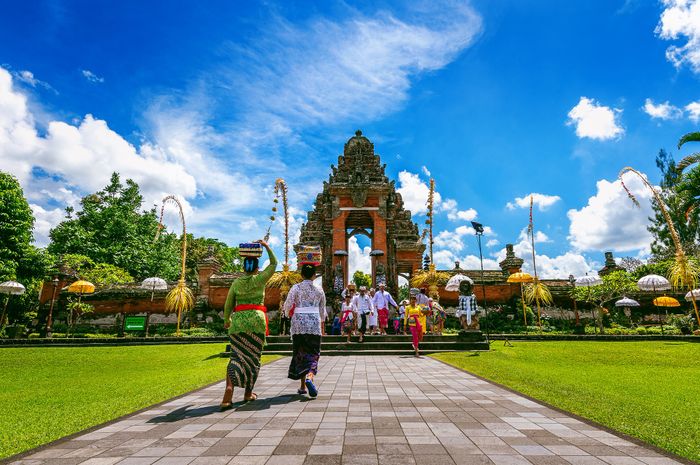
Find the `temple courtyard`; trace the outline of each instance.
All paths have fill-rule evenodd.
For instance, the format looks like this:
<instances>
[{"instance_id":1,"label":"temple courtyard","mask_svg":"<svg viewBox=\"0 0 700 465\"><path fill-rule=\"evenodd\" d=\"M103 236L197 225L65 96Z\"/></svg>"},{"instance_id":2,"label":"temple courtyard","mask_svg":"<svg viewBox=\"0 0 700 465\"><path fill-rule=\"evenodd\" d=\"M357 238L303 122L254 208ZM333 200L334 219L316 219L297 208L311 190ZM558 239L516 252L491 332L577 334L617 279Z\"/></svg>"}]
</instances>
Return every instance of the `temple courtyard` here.
<instances>
[{"instance_id":1,"label":"temple courtyard","mask_svg":"<svg viewBox=\"0 0 700 465\"><path fill-rule=\"evenodd\" d=\"M286 378L289 358L275 360L263 366L256 388L260 400L246 404L240 403L242 392L236 391L234 410L218 412L224 382L219 382L27 452L9 463L26 464L284 464L575 464L616 464L660 465L691 462L668 455L655 447L548 406L431 357L391 356L322 357L319 375L320 392L316 400L294 394L297 383ZM557 350L546 346L558 343L518 343L512 348L495 345L491 353L457 353L438 356L454 364L483 372L488 365L490 378L510 382L511 378L520 380L519 389L555 403L566 397L567 383L576 384L579 401L566 405L569 409L579 411L585 403L604 413L629 416L630 424L656 422L659 429L676 429L656 436L668 449L682 450L690 458L698 451L685 448L693 439L671 444L673 438L695 434L692 424L666 404L667 424L651 408L648 416L634 416L635 405L653 404L659 382L666 385L671 398L687 388L660 374L657 382L649 372L662 368L657 359L644 362L644 343L576 343L567 350L560 342ZM596 357L602 364L588 373L591 379L617 363L633 368L628 359L636 352L638 377L624 370L617 373L620 379L629 378L627 390L623 381L609 387L620 394L611 401L604 385L610 384L610 379L600 379L596 393L596 380L580 381L582 364ZM696 350L696 344L669 345L666 355L671 369ZM552 361L549 377L536 367L538 356ZM43 411L47 420L60 423L61 419L49 407ZM210 359L206 366L223 365L223 359ZM661 394L656 401L662 411L667 397ZM648 343L648 351L658 351L660 343ZM120 383L113 379L111 388L118 392ZM92 395L85 392L85 405Z\"/></svg>"}]
</instances>

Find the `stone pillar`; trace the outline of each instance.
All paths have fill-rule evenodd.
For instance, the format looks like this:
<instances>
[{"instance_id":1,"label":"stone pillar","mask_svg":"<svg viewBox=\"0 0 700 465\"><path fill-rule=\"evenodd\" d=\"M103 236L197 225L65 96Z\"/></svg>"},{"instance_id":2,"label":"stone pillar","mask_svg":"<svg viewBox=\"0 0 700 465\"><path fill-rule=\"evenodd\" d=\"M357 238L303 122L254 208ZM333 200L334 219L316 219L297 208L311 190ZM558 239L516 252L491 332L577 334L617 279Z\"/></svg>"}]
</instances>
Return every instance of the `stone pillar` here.
<instances>
[{"instance_id":1,"label":"stone pillar","mask_svg":"<svg viewBox=\"0 0 700 465\"><path fill-rule=\"evenodd\" d=\"M598 272L599 276L604 276L615 271L620 271L625 269L621 267L615 262L615 260L613 256L613 252L607 251L605 254L605 266Z\"/></svg>"},{"instance_id":2,"label":"stone pillar","mask_svg":"<svg viewBox=\"0 0 700 465\"><path fill-rule=\"evenodd\" d=\"M210 286L209 282L212 275L216 274L221 269L221 265L213 255L210 255L197 263L198 273L198 281L199 293L198 297L204 297L209 303L210 299Z\"/></svg>"}]
</instances>

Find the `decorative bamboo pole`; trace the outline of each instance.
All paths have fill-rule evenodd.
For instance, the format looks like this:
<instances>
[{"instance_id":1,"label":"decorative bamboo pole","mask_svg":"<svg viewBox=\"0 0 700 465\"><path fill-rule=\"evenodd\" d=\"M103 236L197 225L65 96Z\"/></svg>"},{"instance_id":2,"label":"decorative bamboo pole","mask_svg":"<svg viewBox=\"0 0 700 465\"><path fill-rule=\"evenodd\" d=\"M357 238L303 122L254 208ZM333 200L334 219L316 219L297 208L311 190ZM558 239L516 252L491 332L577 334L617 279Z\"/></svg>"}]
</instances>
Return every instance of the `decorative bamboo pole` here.
<instances>
[{"instance_id":1,"label":"decorative bamboo pole","mask_svg":"<svg viewBox=\"0 0 700 465\"><path fill-rule=\"evenodd\" d=\"M164 228L163 223L164 210L167 202L173 202L177 207L182 226L181 274L176 287L171 290L166 297L165 306L168 311L177 310L177 325L176 336L180 337L180 324L182 312L191 310L194 305L194 297L192 291L187 287L185 282L187 246L186 225L183 208L181 202L173 195L169 195L163 198L158 229L156 233L155 239L158 239L161 230Z\"/></svg>"},{"instance_id":2,"label":"decorative bamboo pole","mask_svg":"<svg viewBox=\"0 0 700 465\"><path fill-rule=\"evenodd\" d=\"M694 259L688 257L683 250L679 235L665 204L657 191L640 172L631 167L625 167L620 172L618 177L629 198L631 199L635 206L640 207L639 202L625 184L623 180L623 175L629 172L635 174L651 192L667 224L675 249L674 263L670 271L670 281L674 287L682 289L687 289L691 291L697 286L700 267ZM691 293L693 307L695 312L698 325L700 325L700 315L697 304L694 298L694 294Z\"/></svg>"}]
</instances>

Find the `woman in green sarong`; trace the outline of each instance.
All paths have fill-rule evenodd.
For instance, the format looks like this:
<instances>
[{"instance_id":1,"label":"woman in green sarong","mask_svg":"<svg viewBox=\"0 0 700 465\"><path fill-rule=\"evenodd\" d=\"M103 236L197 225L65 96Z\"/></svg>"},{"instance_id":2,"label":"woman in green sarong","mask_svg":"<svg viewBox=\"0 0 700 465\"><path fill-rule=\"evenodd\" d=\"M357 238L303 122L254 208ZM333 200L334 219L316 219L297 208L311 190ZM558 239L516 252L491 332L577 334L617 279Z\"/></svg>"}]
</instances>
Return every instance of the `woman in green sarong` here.
<instances>
[{"instance_id":1,"label":"woman in green sarong","mask_svg":"<svg viewBox=\"0 0 700 465\"><path fill-rule=\"evenodd\" d=\"M272 277L276 269L277 261L268 244L262 240L252 244L241 244L240 250L242 255L244 250L252 253L244 258L244 267L245 275L238 278L231 285L224 307L224 327L228 330L231 343L231 358L227 367L226 390L220 407L223 411L232 407L233 388L236 386L245 388L244 401L251 401L257 398L253 390L260 368L261 353L268 333L266 309L264 305L264 293L267 281ZM264 247L267 251L271 263L262 271L258 273L258 256L254 253L256 245Z\"/></svg>"}]
</instances>

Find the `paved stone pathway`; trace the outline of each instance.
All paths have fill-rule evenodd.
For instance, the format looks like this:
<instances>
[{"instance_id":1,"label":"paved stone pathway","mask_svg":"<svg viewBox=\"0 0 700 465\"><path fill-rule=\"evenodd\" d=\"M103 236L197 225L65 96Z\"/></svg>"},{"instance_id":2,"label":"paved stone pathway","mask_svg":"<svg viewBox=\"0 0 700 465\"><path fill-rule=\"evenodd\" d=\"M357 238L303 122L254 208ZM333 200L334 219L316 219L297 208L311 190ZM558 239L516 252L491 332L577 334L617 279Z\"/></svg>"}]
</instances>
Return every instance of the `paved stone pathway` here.
<instances>
[{"instance_id":1,"label":"paved stone pathway","mask_svg":"<svg viewBox=\"0 0 700 465\"><path fill-rule=\"evenodd\" d=\"M519 396L429 358L351 356L322 358L319 377L320 393L315 401L295 395L296 383L286 378L288 358L263 366L256 388L260 400L223 413L217 411L224 383L207 388L30 455L13 463L32 464L146 465L225 464L269 465L336 464L346 465L475 464L517 465L521 464L628 465L670 465L678 462ZM235 400L243 393L237 390Z\"/></svg>"}]
</instances>

